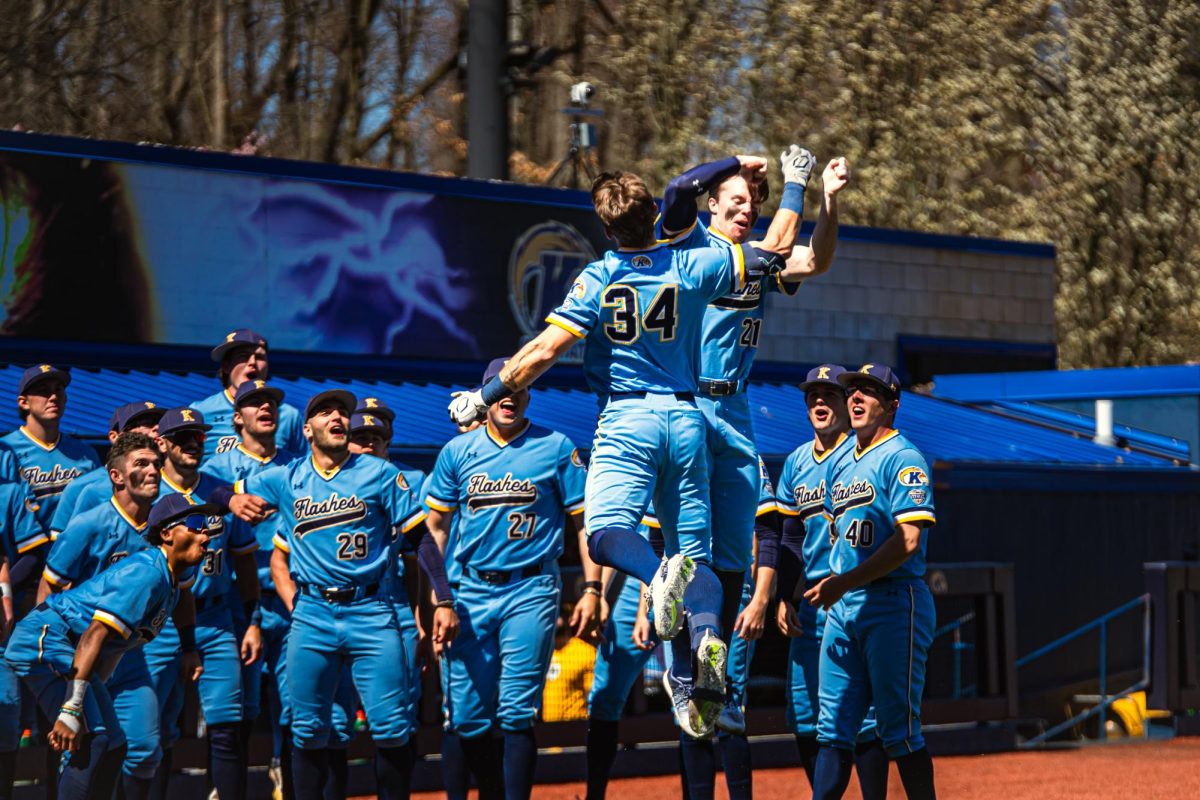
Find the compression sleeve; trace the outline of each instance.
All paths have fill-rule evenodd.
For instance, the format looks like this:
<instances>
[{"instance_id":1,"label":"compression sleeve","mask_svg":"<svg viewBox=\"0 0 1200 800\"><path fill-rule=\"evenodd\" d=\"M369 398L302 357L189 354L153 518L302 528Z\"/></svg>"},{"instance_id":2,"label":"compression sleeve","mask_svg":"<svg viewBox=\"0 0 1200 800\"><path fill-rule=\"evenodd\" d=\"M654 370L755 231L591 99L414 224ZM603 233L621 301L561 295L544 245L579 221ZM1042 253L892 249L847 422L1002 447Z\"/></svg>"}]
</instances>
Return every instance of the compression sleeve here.
<instances>
[{"instance_id":1,"label":"compression sleeve","mask_svg":"<svg viewBox=\"0 0 1200 800\"><path fill-rule=\"evenodd\" d=\"M433 537L423 525L413 530L420 530L422 534L416 546L418 563L429 579L438 602L452 601L454 597L448 580L444 558Z\"/></svg>"},{"instance_id":2,"label":"compression sleeve","mask_svg":"<svg viewBox=\"0 0 1200 800\"><path fill-rule=\"evenodd\" d=\"M804 574L804 562L803 547L806 531L803 521L797 516L788 516L783 518L782 535L779 541L781 546L778 557L777 578L777 594L779 598L791 602L795 596L796 587Z\"/></svg>"},{"instance_id":3,"label":"compression sleeve","mask_svg":"<svg viewBox=\"0 0 1200 800\"><path fill-rule=\"evenodd\" d=\"M780 537L779 524L780 515L775 510L756 516L754 531L758 541L757 558L757 567L778 569Z\"/></svg>"},{"instance_id":4,"label":"compression sleeve","mask_svg":"<svg viewBox=\"0 0 1200 800\"><path fill-rule=\"evenodd\" d=\"M705 163L683 173L670 181L664 192L660 229L664 236L686 230L697 220L696 200L713 186L740 170L740 163L734 155L720 161Z\"/></svg>"}]
</instances>

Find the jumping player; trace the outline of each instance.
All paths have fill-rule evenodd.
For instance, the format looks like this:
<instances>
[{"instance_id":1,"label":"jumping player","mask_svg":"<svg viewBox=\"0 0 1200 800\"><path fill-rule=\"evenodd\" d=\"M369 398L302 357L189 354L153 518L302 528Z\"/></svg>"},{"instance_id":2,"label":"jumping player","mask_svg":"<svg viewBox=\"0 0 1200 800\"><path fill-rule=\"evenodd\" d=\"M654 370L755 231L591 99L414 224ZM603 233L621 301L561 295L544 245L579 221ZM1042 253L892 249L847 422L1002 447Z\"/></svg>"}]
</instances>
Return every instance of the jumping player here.
<instances>
[{"instance_id":1,"label":"jumping player","mask_svg":"<svg viewBox=\"0 0 1200 800\"><path fill-rule=\"evenodd\" d=\"M0 438L0 480L25 481L31 493L38 522L44 530L48 530L62 493L74 479L100 466L94 450L60 431L60 427L67 401L67 388L71 379L70 373L48 364L41 364L25 369L18 386L17 405L22 424L18 429Z\"/></svg>"},{"instance_id":2,"label":"jumping player","mask_svg":"<svg viewBox=\"0 0 1200 800\"><path fill-rule=\"evenodd\" d=\"M627 172L603 173L593 184L592 197L597 213L619 248L584 269L542 333L526 345L481 389L457 394L451 405L451 419L466 425L494 404L527 387L575 344L576 339L587 339L584 367L590 386L599 396L601 412L588 475L586 525L592 559L602 565L614 566L650 586L656 627L662 638L673 639L683 625L684 602L692 611L689 640L700 669L692 695L678 699L688 707L680 716L694 733L712 730L724 701L726 647L719 630L720 585L709 564L708 470L704 419L696 404L701 318L707 304L753 281L786 268L784 257L743 245L719 251L710 249L678 250L659 244L654 235L655 202L641 179ZM636 529L652 498L669 534L668 550L677 554L663 564Z\"/></svg>"},{"instance_id":3,"label":"jumping player","mask_svg":"<svg viewBox=\"0 0 1200 800\"><path fill-rule=\"evenodd\" d=\"M67 800L111 797L126 746L104 678L125 652L154 638L180 599L179 575L203 560L207 539L204 511L181 498L174 498L151 511L146 532L149 548L140 550L89 581L48 599L17 625L3 655L36 699L46 716L56 720L47 738L52 749L71 753L59 776L58 797Z\"/></svg>"},{"instance_id":4,"label":"jumping player","mask_svg":"<svg viewBox=\"0 0 1200 800\"><path fill-rule=\"evenodd\" d=\"M537 752L533 726L553 648L560 589L557 561L563 551L563 530L578 541L590 592L582 595L571 623L589 627L598 614L600 569L589 560L582 526L586 471L577 450L565 436L532 423L525 415L531 398L527 389L515 392L489 407L484 427L451 439L441 451L425 491L429 530L450 557L449 574L457 586L457 608L463 627L453 646L442 654L449 731L458 736L481 789L503 784L507 800L527 798L531 795ZM495 720L503 737L503 767L498 769L491 737ZM483 386L498 375L507 360L498 358L489 364L483 377Z\"/></svg>"},{"instance_id":5,"label":"jumping player","mask_svg":"<svg viewBox=\"0 0 1200 800\"><path fill-rule=\"evenodd\" d=\"M853 452L855 440L851 432L845 390L837 380L846 370L837 364L823 364L811 370L799 388L804 393L808 417L815 433L814 439L799 446L784 462L777 495L779 512L785 517L778 581L779 606L777 620L781 633L791 638L787 673L789 694L785 712L786 723L795 736L802 766L811 785L818 751L817 722L820 650L827 612L806 603L795 606L796 590L802 579L812 587L830 574L830 526L824 507L831 476ZM874 720L869 718L855 748L855 765L864 800L885 800L887 787L887 755L874 731Z\"/></svg>"},{"instance_id":6,"label":"jumping player","mask_svg":"<svg viewBox=\"0 0 1200 800\"><path fill-rule=\"evenodd\" d=\"M849 391L847 404L856 444L853 454L841 460L830 477L825 509L832 515L830 574L804 593L805 601L828 612L821 648L818 732L819 749L813 781L815 800L840 799L849 781L854 745L870 703L874 701L878 733L889 756L895 761L909 799L935 798L932 762L920 731L919 718L927 652L933 636L935 617L932 597L924 581L926 542L925 528L936 524L928 464L915 447L893 427L900 402L900 385L889 367L868 363L855 372L842 373L838 382Z\"/></svg>"},{"instance_id":7,"label":"jumping player","mask_svg":"<svg viewBox=\"0 0 1200 800\"><path fill-rule=\"evenodd\" d=\"M395 666L407 657L392 609L382 589L391 556L394 528L409 536L425 517L397 469L383 460L349 453L348 424L355 405L354 395L341 389L317 393L305 407L305 434L311 443L311 456L250 475L229 490L243 496L229 499L231 509L246 521L257 522L271 505L291 517L276 537L271 572L282 601L292 607L292 627L288 638L287 671L292 714L294 792L300 800L316 800L327 782L333 696L342 664L348 660L377 748L376 768L381 793L390 798L408 797L413 755L407 740L412 733L396 712L408 690ZM417 554L442 604L434 616L434 639L453 639L458 623L441 555L431 537L424 535Z\"/></svg>"},{"instance_id":8,"label":"jumping player","mask_svg":"<svg viewBox=\"0 0 1200 800\"><path fill-rule=\"evenodd\" d=\"M222 390L191 405L201 412L213 428L205 444L205 456L210 457L238 445L239 437L233 421L235 394L243 382L259 379L269 380L268 340L246 327L232 330L211 352L211 359L219 364L218 376L222 384ZM299 411L291 405L281 404L276 439L285 450L298 453L308 449L304 439Z\"/></svg>"}]
</instances>

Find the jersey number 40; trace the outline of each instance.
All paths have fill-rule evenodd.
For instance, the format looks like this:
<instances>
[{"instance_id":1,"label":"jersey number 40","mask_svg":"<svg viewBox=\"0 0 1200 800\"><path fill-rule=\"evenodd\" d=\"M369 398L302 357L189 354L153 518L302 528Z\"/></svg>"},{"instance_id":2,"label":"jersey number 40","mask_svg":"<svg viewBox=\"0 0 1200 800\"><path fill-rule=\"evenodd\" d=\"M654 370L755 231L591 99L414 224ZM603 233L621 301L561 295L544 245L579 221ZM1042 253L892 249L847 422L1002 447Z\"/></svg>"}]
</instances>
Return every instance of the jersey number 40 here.
<instances>
[{"instance_id":1,"label":"jersey number 40","mask_svg":"<svg viewBox=\"0 0 1200 800\"><path fill-rule=\"evenodd\" d=\"M614 284L607 287L602 296L602 307L613 309L612 322L604 325L605 335L613 342L619 344L631 344L639 339L643 330L657 332L661 342L671 341L675 338L678 321L678 285L669 283L660 288L644 314L640 313L639 294L634 287L623 284Z\"/></svg>"}]
</instances>

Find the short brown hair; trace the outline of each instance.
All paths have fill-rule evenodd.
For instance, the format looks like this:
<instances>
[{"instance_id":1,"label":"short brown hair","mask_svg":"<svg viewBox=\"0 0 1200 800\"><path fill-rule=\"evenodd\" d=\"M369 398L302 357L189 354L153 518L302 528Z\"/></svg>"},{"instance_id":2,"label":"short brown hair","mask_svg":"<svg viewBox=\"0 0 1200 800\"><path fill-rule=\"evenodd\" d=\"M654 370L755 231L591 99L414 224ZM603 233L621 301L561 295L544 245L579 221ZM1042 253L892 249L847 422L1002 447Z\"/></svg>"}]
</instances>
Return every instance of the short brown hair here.
<instances>
[{"instance_id":1,"label":"short brown hair","mask_svg":"<svg viewBox=\"0 0 1200 800\"><path fill-rule=\"evenodd\" d=\"M106 468L110 470L116 469L120 470L124 463L125 457L131 452L142 449L147 449L158 455L158 448L154 439L145 433L137 432L123 432L118 435L108 453L106 460Z\"/></svg>"},{"instance_id":2,"label":"short brown hair","mask_svg":"<svg viewBox=\"0 0 1200 800\"><path fill-rule=\"evenodd\" d=\"M623 246L645 246L654 243L654 225L658 212L654 199L642 179L633 173L616 171L602 173L593 183L591 193L595 211L611 235Z\"/></svg>"},{"instance_id":3,"label":"short brown hair","mask_svg":"<svg viewBox=\"0 0 1200 800\"><path fill-rule=\"evenodd\" d=\"M759 183L749 185L752 195L751 200L756 206L760 206L766 202L770 196L770 189L768 179L764 177ZM718 201L723 187L730 178L727 178L712 187L709 192L709 196ZM740 175L740 173L735 173L731 178Z\"/></svg>"}]
</instances>

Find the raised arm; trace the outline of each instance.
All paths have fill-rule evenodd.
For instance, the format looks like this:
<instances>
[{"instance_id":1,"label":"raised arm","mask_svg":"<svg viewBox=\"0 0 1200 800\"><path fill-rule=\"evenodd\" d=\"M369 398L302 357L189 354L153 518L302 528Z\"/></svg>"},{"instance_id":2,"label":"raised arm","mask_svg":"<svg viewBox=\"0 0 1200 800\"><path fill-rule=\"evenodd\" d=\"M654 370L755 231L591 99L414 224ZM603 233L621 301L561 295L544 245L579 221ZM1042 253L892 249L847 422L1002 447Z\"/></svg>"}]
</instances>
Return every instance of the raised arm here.
<instances>
[{"instance_id":1,"label":"raised arm","mask_svg":"<svg viewBox=\"0 0 1200 800\"><path fill-rule=\"evenodd\" d=\"M793 143L780 157L781 168L784 179L783 193L779 207L772 219L767 232L759 247L773 252L790 253L799 233L803 214L804 194L815 162L812 153Z\"/></svg>"},{"instance_id":2,"label":"raised arm","mask_svg":"<svg viewBox=\"0 0 1200 800\"><path fill-rule=\"evenodd\" d=\"M697 219L697 201L705 193L739 171L744 171L749 182L759 181L765 176L766 160L756 156L732 156L723 160L702 164L683 173L670 181L664 191L660 230L665 239L688 230Z\"/></svg>"},{"instance_id":3,"label":"raised arm","mask_svg":"<svg viewBox=\"0 0 1200 800\"><path fill-rule=\"evenodd\" d=\"M780 278L786 282L798 282L824 273L831 267L837 243L838 224L837 195L850 181L850 170L844 158L831 160L825 169L822 178L823 186L822 203L809 245L794 247Z\"/></svg>"}]
</instances>

